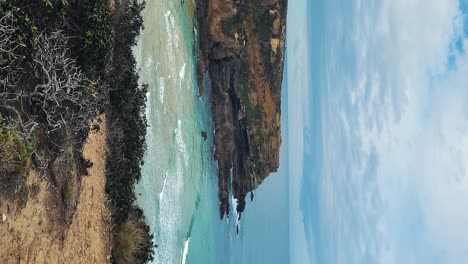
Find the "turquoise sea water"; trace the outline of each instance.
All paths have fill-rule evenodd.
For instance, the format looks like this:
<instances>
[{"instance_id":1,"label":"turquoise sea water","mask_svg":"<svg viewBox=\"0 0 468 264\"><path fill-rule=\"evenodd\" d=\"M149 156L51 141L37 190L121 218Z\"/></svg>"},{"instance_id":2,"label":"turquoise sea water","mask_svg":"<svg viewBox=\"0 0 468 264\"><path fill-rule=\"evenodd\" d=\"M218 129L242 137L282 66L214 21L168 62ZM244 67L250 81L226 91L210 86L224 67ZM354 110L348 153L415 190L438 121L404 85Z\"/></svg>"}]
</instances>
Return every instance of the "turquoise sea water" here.
<instances>
[{"instance_id":1,"label":"turquoise sea water","mask_svg":"<svg viewBox=\"0 0 468 264\"><path fill-rule=\"evenodd\" d=\"M135 51L141 72L141 82L149 84L146 113L149 124L147 139L148 148L143 169L143 177L137 188L137 193L141 193L139 204L143 207L159 248L156 250L155 263L223 263L227 244L226 240L235 229L229 221L221 222L218 218L217 177L216 165L210 152L210 145L213 140L213 129L208 96L198 97L198 89L196 84L194 44L196 34L192 24L193 4L189 3L182 4L178 1L148 1L144 14L145 28ZM201 136L201 130L209 133L206 142Z\"/></svg>"},{"instance_id":2,"label":"turquoise sea water","mask_svg":"<svg viewBox=\"0 0 468 264\"><path fill-rule=\"evenodd\" d=\"M146 116L148 120L147 141L148 148L146 153L142 179L136 187L138 195L138 204L142 207L155 238L155 243L159 245L155 252L155 263L270 263L275 259L280 261L274 263L286 263L289 259L287 204L287 181L284 172L283 177L275 176L276 181L268 179L257 193L253 204L248 202L248 208L242 218L239 235L235 233L236 218L219 220L219 205L217 185L217 169L210 150L213 139L213 127L209 99L209 86L205 91L204 95L199 98L196 75L196 56L195 51L197 35L193 23L194 1L147 0L143 13L144 27L137 46L134 51L140 71L140 82L148 85ZM205 142L201 136L203 130L209 135ZM287 157L281 154L283 160Z\"/></svg>"},{"instance_id":3,"label":"turquoise sea water","mask_svg":"<svg viewBox=\"0 0 468 264\"><path fill-rule=\"evenodd\" d=\"M217 209L216 196L216 171L215 164L210 154L210 143L213 137L210 111L207 96L198 98L197 94L194 53L194 34L191 14L194 6L189 3L183 4L179 1L148 1L143 13L145 29L141 34L138 46L135 51L140 70L141 82L149 85L146 113L149 125L147 137L148 148L143 169L143 178L135 190L142 195L138 201L144 210L149 224L155 236L155 241L159 246L155 256L155 263L184 263L187 257L195 260L202 259L215 264L216 255L210 253L217 252L216 235L223 226L216 222ZM208 131L208 138L205 142L201 136L201 131ZM205 250L196 250L201 246ZM197 251L197 255L190 253Z\"/></svg>"}]
</instances>

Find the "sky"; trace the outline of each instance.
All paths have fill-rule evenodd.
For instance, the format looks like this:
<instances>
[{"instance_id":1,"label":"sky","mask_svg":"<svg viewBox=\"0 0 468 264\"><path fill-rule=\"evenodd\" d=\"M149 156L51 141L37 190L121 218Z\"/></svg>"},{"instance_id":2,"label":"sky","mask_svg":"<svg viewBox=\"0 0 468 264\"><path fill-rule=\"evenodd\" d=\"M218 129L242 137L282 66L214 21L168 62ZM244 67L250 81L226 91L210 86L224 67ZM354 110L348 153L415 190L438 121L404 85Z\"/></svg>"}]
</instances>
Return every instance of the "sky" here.
<instances>
[{"instance_id":1,"label":"sky","mask_svg":"<svg viewBox=\"0 0 468 264\"><path fill-rule=\"evenodd\" d=\"M288 96L287 100L288 110L288 128L289 144L288 149L289 157L288 161L289 167L289 229L290 251L290 263L310 263L311 261L308 255L308 247L313 245L307 245L306 240L302 212L299 199L300 195L304 152L304 127L311 121L309 117L308 103L310 86L309 73L310 68L308 58L309 46L308 37L307 4L306 0L293 0L288 2L287 32L286 43L286 73L285 71L286 84L283 89L287 88Z\"/></svg>"},{"instance_id":2,"label":"sky","mask_svg":"<svg viewBox=\"0 0 468 264\"><path fill-rule=\"evenodd\" d=\"M287 39L287 67L289 162L289 217L290 263L468 263L468 145L468 106L465 102L468 97L468 57L465 51L468 46L468 1L444 0L289 0Z\"/></svg>"},{"instance_id":3,"label":"sky","mask_svg":"<svg viewBox=\"0 0 468 264\"><path fill-rule=\"evenodd\" d=\"M255 196L253 202L250 202L250 194L246 198L247 206L242 215L241 228L241 249L233 251L238 255L234 263L250 263L254 264L263 263L279 263L283 264L288 263L290 258L289 239L289 219L288 212L289 208L288 189L289 168L288 165L288 134L287 125L288 121L287 110L287 77L284 75L282 94L282 110L281 123L282 133L282 142L280 150L280 165L277 172L270 174L254 192Z\"/></svg>"}]
</instances>

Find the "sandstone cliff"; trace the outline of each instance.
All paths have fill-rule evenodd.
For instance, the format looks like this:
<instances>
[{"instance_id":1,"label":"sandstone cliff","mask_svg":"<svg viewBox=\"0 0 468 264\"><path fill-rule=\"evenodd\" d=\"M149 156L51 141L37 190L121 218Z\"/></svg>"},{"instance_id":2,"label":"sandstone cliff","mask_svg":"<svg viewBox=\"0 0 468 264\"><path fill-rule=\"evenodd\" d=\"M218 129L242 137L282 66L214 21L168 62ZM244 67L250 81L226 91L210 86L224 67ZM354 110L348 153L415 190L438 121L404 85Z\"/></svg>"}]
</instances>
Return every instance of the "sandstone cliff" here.
<instances>
[{"instance_id":1,"label":"sandstone cliff","mask_svg":"<svg viewBox=\"0 0 468 264\"><path fill-rule=\"evenodd\" d=\"M286 16L287 0L196 0L197 7L196 14L199 25L198 81L201 94L207 86L211 87L211 101L215 130L215 157L218 162L219 178L220 216L229 215L229 195L233 195L238 201L237 212L242 213L245 207L245 196L257 187L271 172L276 171L279 165L279 148L281 143L280 126L280 104L285 44Z\"/></svg>"}]
</instances>

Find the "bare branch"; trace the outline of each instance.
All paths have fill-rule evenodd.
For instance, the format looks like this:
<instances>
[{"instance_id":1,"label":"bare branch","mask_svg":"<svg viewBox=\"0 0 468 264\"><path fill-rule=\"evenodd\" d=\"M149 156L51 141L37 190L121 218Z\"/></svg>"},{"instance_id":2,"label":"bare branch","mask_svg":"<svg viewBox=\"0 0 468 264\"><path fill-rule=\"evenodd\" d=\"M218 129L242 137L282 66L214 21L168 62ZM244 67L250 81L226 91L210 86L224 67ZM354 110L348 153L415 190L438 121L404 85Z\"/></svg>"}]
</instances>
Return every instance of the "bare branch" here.
<instances>
[{"instance_id":1,"label":"bare branch","mask_svg":"<svg viewBox=\"0 0 468 264\"><path fill-rule=\"evenodd\" d=\"M77 133L89 127L89 121L96 116L99 110L99 99L100 93L94 92L99 87L99 83L93 83L87 79L76 64L76 61L70 57L70 53L67 47L68 38L60 31L56 31L50 34L41 33L38 38L38 51L31 66L33 70L33 75L37 80L37 84L34 88L28 95L30 102L42 117L48 134L52 133L60 129L69 128L72 132Z\"/></svg>"}]
</instances>

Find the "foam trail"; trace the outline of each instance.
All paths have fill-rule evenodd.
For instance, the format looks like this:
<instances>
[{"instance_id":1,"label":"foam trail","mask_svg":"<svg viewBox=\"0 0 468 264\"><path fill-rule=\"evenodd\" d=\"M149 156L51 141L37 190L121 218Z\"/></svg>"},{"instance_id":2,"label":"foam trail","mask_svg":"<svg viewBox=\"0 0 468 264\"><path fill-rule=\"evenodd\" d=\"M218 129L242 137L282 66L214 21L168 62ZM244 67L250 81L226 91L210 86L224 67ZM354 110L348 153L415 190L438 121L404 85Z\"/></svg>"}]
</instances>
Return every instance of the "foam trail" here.
<instances>
[{"instance_id":1,"label":"foam trail","mask_svg":"<svg viewBox=\"0 0 468 264\"><path fill-rule=\"evenodd\" d=\"M164 105L164 100L165 84L164 79L165 78L161 77L159 79L159 97L162 105L163 103Z\"/></svg>"},{"instance_id":2,"label":"foam trail","mask_svg":"<svg viewBox=\"0 0 468 264\"><path fill-rule=\"evenodd\" d=\"M185 75L186 63L184 63L179 73L179 87L181 90L182 86L182 82L184 79Z\"/></svg>"},{"instance_id":3,"label":"foam trail","mask_svg":"<svg viewBox=\"0 0 468 264\"><path fill-rule=\"evenodd\" d=\"M173 30L175 29L175 20L174 16L170 16L170 20L170 24ZM167 12L169 12L169 16L170 15L170 11Z\"/></svg>"},{"instance_id":4,"label":"foam trail","mask_svg":"<svg viewBox=\"0 0 468 264\"><path fill-rule=\"evenodd\" d=\"M152 57L148 57L146 60L144 67L146 71L150 71L154 68L153 67L154 62ZM157 68L159 66L156 66L156 70Z\"/></svg>"},{"instance_id":5,"label":"foam trail","mask_svg":"<svg viewBox=\"0 0 468 264\"><path fill-rule=\"evenodd\" d=\"M182 158L176 154L174 168L168 171L163 195L164 199L159 200L160 209L159 227L159 241L163 241L165 242L160 244L160 250L156 251L155 259L157 263L174 263L174 257L180 255L179 248L176 246L178 242L177 235L179 231L179 228L182 224L182 220L183 218L181 213L175 205L179 202L181 197L184 183L183 180L183 163Z\"/></svg>"},{"instance_id":6,"label":"foam trail","mask_svg":"<svg viewBox=\"0 0 468 264\"><path fill-rule=\"evenodd\" d=\"M174 64L173 45L174 41L173 36L173 31L172 33L170 18L172 17L171 15L171 11L169 10L164 14L165 18L166 31L167 37L167 41L168 45L167 46L168 50L167 51L168 60L167 61L170 66L169 68L172 69L174 69Z\"/></svg>"},{"instance_id":7,"label":"foam trail","mask_svg":"<svg viewBox=\"0 0 468 264\"><path fill-rule=\"evenodd\" d=\"M164 181L163 184L162 189L159 195L159 200L162 200L164 194L164 190L166 185L166 183L168 176L168 171L169 171L167 168L165 175Z\"/></svg>"},{"instance_id":8,"label":"foam trail","mask_svg":"<svg viewBox=\"0 0 468 264\"><path fill-rule=\"evenodd\" d=\"M234 194L232 194L231 197L231 204L230 206L232 210L233 215L236 215L236 224L238 221L238 217L239 213L237 211L237 207L238 201L234 196ZM233 177L232 175L233 171L233 167L231 167L230 172L230 177L231 189L233 185Z\"/></svg>"},{"instance_id":9,"label":"foam trail","mask_svg":"<svg viewBox=\"0 0 468 264\"><path fill-rule=\"evenodd\" d=\"M176 47L176 50L179 54L179 34L175 34L173 39L175 47ZM174 16L170 15L169 16L170 25L173 31L177 30L176 29L176 24Z\"/></svg>"},{"instance_id":10,"label":"foam trail","mask_svg":"<svg viewBox=\"0 0 468 264\"><path fill-rule=\"evenodd\" d=\"M185 241L183 252L182 264L186 264L186 258L188 254L189 247L190 237Z\"/></svg>"},{"instance_id":11,"label":"foam trail","mask_svg":"<svg viewBox=\"0 0 468 264\"><path fill-rule=\"evenodd\" d=\"M179 152L182 153L185 165L187 165L189 160L188 154L186 149L186 145L183 139L182 133L182 129L181 125L182 123L180 119L177 122L177 127L174 132L175 132L175 137Z\"/></svg>"}]
</instances>

